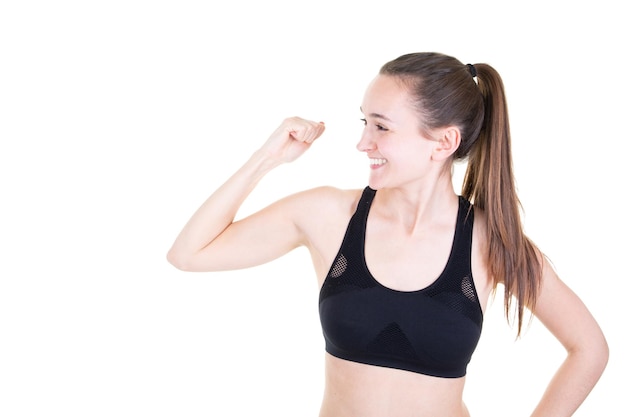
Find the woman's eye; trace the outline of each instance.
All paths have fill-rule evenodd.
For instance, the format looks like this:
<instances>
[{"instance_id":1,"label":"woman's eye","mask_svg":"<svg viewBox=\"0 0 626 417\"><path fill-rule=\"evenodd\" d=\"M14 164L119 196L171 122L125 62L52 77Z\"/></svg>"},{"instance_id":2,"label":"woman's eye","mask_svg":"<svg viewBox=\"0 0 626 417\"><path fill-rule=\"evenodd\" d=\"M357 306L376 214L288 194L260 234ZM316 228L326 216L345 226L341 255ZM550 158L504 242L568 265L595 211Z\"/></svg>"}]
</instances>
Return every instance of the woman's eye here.
<instances>
[{"instance_id":1,"label":"woman's eye","mask_svg":"<svg viewBox=\"0 0 626 417\"><path fill-rule=\"evenodd\" d=\"M375 126L377 130L382 131L388 131L388 129L381 125L380 124L376 124ZM366 127L367 125L367 120L363 118L364 119L360 119Z\"/></svg>"}]
</instances>

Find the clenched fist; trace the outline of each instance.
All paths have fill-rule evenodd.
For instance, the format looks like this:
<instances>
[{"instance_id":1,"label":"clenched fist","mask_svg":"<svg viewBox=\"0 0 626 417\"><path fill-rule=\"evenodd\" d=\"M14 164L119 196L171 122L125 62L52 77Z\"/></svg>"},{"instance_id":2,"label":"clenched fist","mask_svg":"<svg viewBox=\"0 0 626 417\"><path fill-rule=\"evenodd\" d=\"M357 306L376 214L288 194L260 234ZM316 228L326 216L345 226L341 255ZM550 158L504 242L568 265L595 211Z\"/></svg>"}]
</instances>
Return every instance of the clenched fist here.
<instances>
[{"instance_id":1,"label":"clenched fist","mask_svg":"<svg viewBox=\"0 0 626 417\"><path fill-rule=\"evenodd\" d=\"M325 129L324 123L307 120L297 117L292 117L284 120L268 139L262 147L261 150L266 156L280 163L289 162L293 161L305 152L315 140L321 136Z\"/></svg>"}]
</instances>

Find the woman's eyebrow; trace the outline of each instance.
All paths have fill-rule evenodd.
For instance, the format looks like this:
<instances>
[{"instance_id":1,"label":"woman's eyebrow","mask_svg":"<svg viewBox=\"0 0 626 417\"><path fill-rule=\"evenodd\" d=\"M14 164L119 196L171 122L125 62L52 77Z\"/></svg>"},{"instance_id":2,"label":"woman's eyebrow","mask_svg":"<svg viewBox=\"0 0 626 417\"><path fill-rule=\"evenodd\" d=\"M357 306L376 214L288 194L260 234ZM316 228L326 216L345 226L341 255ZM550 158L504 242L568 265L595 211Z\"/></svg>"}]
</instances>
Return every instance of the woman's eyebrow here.
<instances>
[{"instance_id":1,"label":"woman's eyebrow","mask_svg":"<svg viewBox=\"0 0 626 417\"><path fill-rule=\"evenodd\" d=\"M377 113L371 113L367 115L370 117L381 119L387 121L391 121L389 118L381 114ZM363 112L362 108L361 107L361 112Z\"/></svg>"}]
</instances>

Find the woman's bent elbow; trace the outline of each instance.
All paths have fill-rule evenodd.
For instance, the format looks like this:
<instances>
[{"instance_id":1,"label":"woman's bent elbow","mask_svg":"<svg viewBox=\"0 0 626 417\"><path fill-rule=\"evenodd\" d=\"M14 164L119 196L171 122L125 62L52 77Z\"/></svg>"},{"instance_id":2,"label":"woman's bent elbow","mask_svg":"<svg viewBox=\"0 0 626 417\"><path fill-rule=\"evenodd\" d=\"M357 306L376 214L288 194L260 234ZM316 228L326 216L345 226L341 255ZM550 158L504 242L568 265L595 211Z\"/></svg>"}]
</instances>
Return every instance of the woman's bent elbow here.
<instances>
[{"instance_id":1,"label":"woman's bent elbow","mask_svg":"<svg viewBox=\"0 0 626 417\"><path fill-rule=\"evenodd\" d=\"M609 346L607 340L603 337L600 344L600 362L601 372L603 372L607 365L609 360L610 352Z\"/></svg>"},{"instance_id":2,"label":"woman's bent elbow","mask_svg":"<svg viewBox=\"0 0 626 417\"><path fill-rule=\"evenodd\" d=\"M596 338L592 345L587 348L585 354L586 356L583 361L588 365L595 379L598 380L603 373L609 361L609 348L607 340L601 332Z\"/></svg>"},{"instance_id":3,"label":"woman's bent elbow","mask_svg":"<svg viewBox=\"0 0 626 417\"><path fill-rule=\"evenodd\" d=\"M182 271L193 271L192 263L190 257L173 248L171 248L167 253L166 258L168 262L176 268Z\"/></svg>"}]
</instances>

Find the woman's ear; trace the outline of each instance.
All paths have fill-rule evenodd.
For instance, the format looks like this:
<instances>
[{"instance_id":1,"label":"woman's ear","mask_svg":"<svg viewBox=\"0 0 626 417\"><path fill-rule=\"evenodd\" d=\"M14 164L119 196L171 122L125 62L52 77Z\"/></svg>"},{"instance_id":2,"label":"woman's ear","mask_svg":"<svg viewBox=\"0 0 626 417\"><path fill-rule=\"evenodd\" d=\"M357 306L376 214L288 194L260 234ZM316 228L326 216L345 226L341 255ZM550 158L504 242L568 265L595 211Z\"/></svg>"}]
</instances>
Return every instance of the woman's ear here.
<instances>
[{"instance_id":1,"label":"woman's ear","mask_svg":"<svg viewBox=\"0 0 626 417\"><path fill-rule=\"evenodd\" d=\"M436 161L443 161L448 159L456 151L460 144L461 138L460 130L455 126L450 126L439 130L436 136L437 145L433 149L431 158Z\"/></svg>"}]
</instances>

